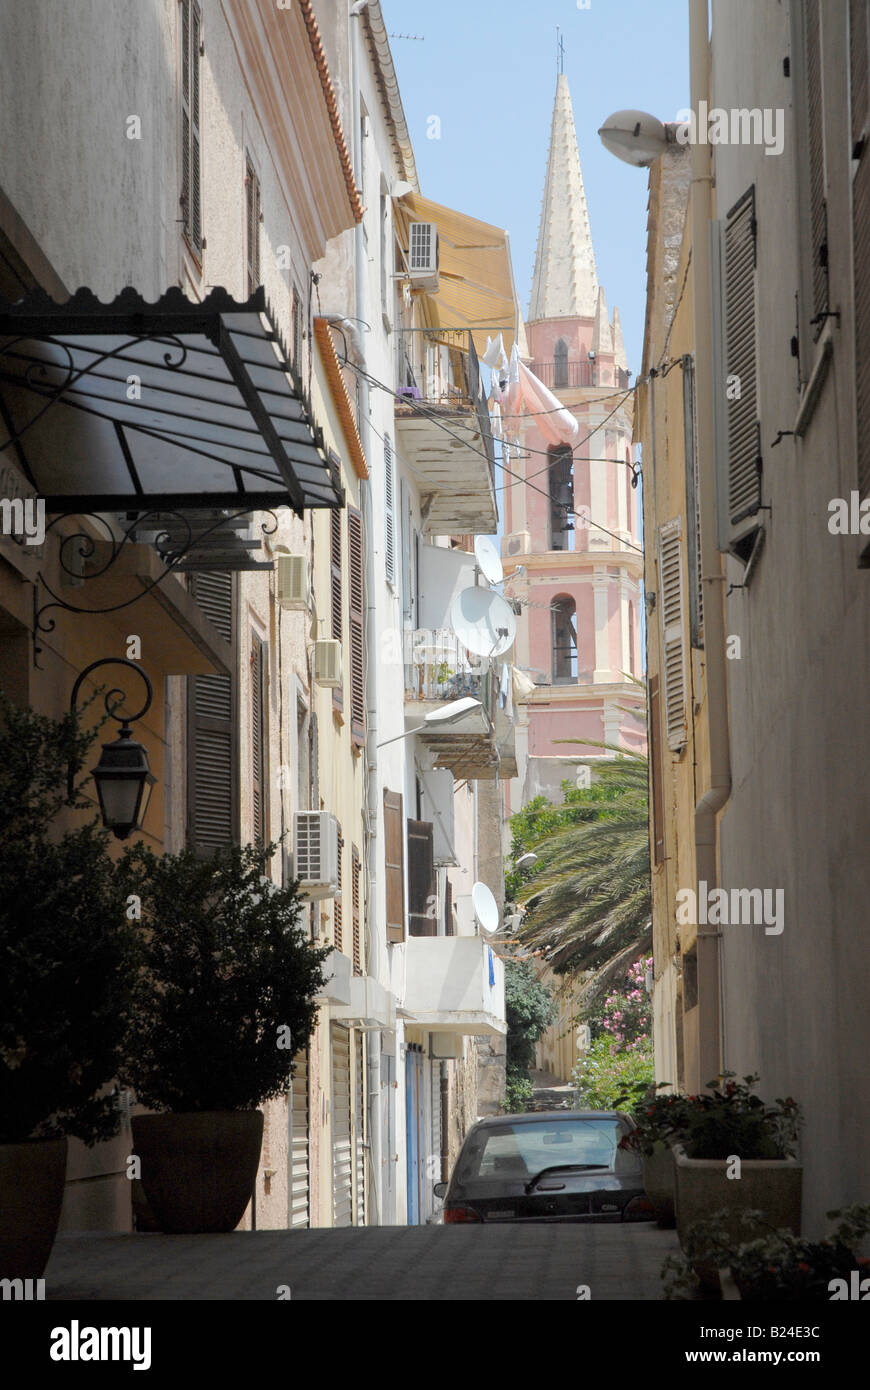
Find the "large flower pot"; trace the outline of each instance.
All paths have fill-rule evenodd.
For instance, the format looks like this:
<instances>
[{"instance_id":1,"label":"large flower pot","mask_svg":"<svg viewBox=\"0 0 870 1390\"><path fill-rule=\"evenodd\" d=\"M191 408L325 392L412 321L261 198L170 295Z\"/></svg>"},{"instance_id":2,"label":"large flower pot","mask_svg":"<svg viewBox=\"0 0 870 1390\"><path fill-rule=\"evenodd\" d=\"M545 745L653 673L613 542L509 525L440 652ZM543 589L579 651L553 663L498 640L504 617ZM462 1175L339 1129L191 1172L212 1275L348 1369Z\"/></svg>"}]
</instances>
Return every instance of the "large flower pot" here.
<instances>
[{"instance_id":1,"label":"large flower pot","mask_svg":"<svg viewBox=\"0 0 870 1390\"><path fill-rule=\"evenodd\" d=\"M260 1110L231 1112L165 1113L134 1116L131 1120L134 1150L141 1161L141 1181L159 1229L167 1233L210 1233L234 1231L243 1215L254 1188L262 1143L264 1116Z\"/></svg>"},{"instance_id":2,"label":"large flower pot","mask_svg":"<svg viewBox=\"0 0 870 1390\"><path fill-rule=\"evenodd\" d=\"M724 1224L736 1247L764 1234L769 1228L786 1228L800 1235L801 1209L802 1166L793 1159L773 1160L742 1160L740 1177L727 1178L728 1160L701 1160L689 1158L681 1145L673 1149L676 1181L676 1221L681 1246L685 1249L687 1233L691 1226L724 1208L730 1212ZM694 1261L693 1267L703 1286L718 1287L718 1272L716 1266ZM741 1213L748 1210L757 1210L763 1213L763 1225L756 1230L742 1222Z\"/></svg>"},{"instance_id":3,"label":"large flower pot","mask_svg":"<svg viewBox=\"0 0 870 1390\"><path fill-rule=\"evenodd\" d=\"M62 1207L67 1161L67 1139L59 1138L0 1144L0 1279L39 1279L43 1274L54 1243Z\"/></svg>"},{"instance_id":4,"label":"large flower pot","mask_svg":"<svg viewBox=\"0 0 870 1390\"><path fill-rule=\"evenodd\" d=\"M675 1220L675 1177L673 1153L670 1145L658 1142L652 1155L643 1155L643 1181L646 1194L653 1206L659 1227L673 1227Z\"/></svg>"}]
</instances>

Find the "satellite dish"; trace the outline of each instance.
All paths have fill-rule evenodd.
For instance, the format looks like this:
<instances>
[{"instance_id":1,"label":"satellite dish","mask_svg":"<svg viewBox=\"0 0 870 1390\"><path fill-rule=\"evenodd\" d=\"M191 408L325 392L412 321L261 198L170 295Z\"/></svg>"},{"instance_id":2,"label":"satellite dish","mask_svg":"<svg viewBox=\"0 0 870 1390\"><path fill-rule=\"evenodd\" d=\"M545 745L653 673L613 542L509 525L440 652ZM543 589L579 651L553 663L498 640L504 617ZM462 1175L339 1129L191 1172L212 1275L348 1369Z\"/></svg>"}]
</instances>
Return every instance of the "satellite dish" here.
<instances>
[{"instance_id":1,"label":"satellite dish","mask_svg":"<svg viewBox=\"0 0 870 1390\"><path fill-rule=\"evenodd\" d=\"M516 633L516 618L506 600L491 590L479 586L475 586L457 593L451 606L450 619L452 627L460 641L468 650L485 657L496 657L505 654L514 644Z\"/></svg>"},{"instance_id":2,"label":"satellite dish","mask_svg":"<svg viewBox=\"0 0 870 1390\"><path fill-rule=\"evenodd\" d=\"M474 541L474 551L478 566L485 578L492 584L498 584L503 580L504 574L501 559L497 549L491 538L487 536L477 536Z\"/></svg>"},{"instance_id":3,"label":"satellite dish","mask_svg":"<svg viewBox=\"0 0 870 1390\"><path fill-rule=\"evenodd\" d=\"M480 927L488 934L496 932L500 925L498 905L494 896L490 889L482 882L475 882L472 889L472 905L475 918Z\"/></svg>"}]
</instances>

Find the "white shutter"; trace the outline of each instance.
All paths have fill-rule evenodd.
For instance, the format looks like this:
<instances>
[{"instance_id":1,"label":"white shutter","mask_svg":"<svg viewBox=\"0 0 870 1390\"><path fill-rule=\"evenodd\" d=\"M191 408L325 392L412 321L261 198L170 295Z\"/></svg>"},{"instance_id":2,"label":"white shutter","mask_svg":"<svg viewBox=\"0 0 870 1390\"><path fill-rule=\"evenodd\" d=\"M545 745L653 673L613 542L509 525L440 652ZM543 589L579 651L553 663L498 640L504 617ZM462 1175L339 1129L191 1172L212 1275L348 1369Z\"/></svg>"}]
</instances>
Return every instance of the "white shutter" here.
<instances>
[{"instance_id":1,"label":"white shutter","mask_svg":"<svg viewBox=\"0 0 870 1390\"><path fill-rule=\"evenodd\" d=\"M684 608L683 554L680 518L676 518L659 529L659 617L662 645L662 687L664 699L664 721L668 746L676 751L685 745L687 736L686 655Z\"/></svg>"},{"instance_id":2,"label":"white shutter","mask_svg":"<svg viewBox=\"0 0 870 1390\"><path fill-rule=\"evenodd\" d=\"M396 506L395 469L392 443L389 435L384 435L384 496L385 560L386 580L393 586L396 581Z\"/></svg>"},{"instance_id":3,"label":"white shutter","mask_svg":"<svg viewBox=\"0 0 870 1390\"><path fill-rule=\"evenodd\" d=\"M724 318L726 390L728 487L728 516L732 527L758 512L760 506L761 470L758 410L757 377L756 235L754 188L750 188L726 216L724 231Z\"/></svg>"},{"instance_id":4,"label":"white shutter","mask_svg":"<svg viewBox=\"0 0 870 1390\"><path fill-rule=\"evenodd\" d=\"M353 1141L354 1159L354 1224L358 1226L366 1225L366 1168L364 1100L365 1096L364 1073L364 1034L360 1031L354 1031L354 1137Z\"/></svg>"},{"instance_id":5,"label":"white shutter","mask_svg":"<svg viewBox=\"0 0 870 1390\"><path fill-rule=\"evenodd\" d=\"M294 1059L294 1072L291 1085L291 1131L290 1222L291 1228L306 1228L310 1225L309 1204L310 1181L309 1174L309 1111L308 1088L308 1052L298 1054Z\"/></svg>"},{"instance_id":6,"label":"white shutter","mask_svg":"<svg viewBox=\"0 0 870 1390\"><path fill-rule=\"evenodd\" d=\"M431 1179L427 1186L428 1201L432 1202L432 1183L441 1179L441 1130L442 1118L440 1061L430 1061L431 1095L431 1149L432 1163L427 1168L427 1177Z\"/></svg>"},{"instance_id":7,"label":"white shutter","mask_svg":"<svg viewBox=\"0 0 870 1390\"><path fill-rule=\"evenodd\" d=\"M333 1161L333 1227L347 1227L352 1225L352 1182L353 1170L351 1136L351 1102L350 1037L346 1027L333 1023L331 1028L332 1044L332 1139Z\"/></svg>"}]
</instances>

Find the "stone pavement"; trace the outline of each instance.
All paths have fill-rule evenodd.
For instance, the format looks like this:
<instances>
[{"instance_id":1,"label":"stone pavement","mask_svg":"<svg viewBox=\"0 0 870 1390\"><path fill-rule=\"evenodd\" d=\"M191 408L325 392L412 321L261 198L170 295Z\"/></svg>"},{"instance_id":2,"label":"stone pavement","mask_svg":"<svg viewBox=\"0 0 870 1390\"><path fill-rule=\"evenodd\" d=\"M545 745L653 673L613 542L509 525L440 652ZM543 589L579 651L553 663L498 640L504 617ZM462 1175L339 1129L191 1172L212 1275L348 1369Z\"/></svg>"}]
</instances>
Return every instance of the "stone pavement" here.
<instances>
[{"instance_id":1,"label":"stone pavement","mask_svg":"<svg viewBox=\"0 0 870 1390\"><path fill-rule=\"evenodd\" d=\"M652 1222L623 1225L603 1224L384 1227L245 1232L195 1236L82 1234L59 1236L46 1272L46 1300L277 1300L279 1286L289 1286L292 1300L577 1300L577 1285L588 1284L592 1300L656 1300L662 1297L659 1272L664 1256L677 1249L676 1232L659 1230Z\"/></svg>"}]
</instances>

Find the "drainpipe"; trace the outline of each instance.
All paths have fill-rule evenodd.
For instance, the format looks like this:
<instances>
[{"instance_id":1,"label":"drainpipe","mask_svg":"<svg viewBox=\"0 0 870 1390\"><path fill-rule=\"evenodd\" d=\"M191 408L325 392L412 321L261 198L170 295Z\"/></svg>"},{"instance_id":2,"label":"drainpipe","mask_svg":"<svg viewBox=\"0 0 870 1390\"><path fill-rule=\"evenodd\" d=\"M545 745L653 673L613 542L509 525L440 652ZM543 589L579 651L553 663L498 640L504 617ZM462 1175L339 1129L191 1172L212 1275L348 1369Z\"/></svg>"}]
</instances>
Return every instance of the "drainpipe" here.
<instances>
[{"instance_id":1,"label":"drainpipe","mask_svg":"<svg viewBox=\"0 0 870 1390\"><path fill-rule=\"evenodd\" d=\"M365 793L367 913L366 968L368 975L380 977L381 953L376 926L377 838L378 814L377 772L377 663L371 657L377 650L376 608L375 603L376 579L373 544L373 510L370 478L360 482L361 513L365 548L365 599L364 636L366 652L366 708ZM382 1223L382 1172L381 1033L373 1029L367 1036L368 1141L372 1170L375 1225ZM358 187L362 186L361 104L360 85L360 26L368 0L358 0L350 9L351 45L351 67L354 177ZM353 337L359 366L366 372L366 346L363 324L367 321L365 279L367 271L362 222L357 222L354 231L354 264L356 333ZM363 452L371 470L371 432L369 426L369 388L366 376L360 375L360 430Z\"/></svg>"},{"instance_id":2,"label":"drainpipe","mask_svg":"<svg viewBox=\"0 0 870 1390\"><path fill-rule=\"evenodd\" d=\"M727 697L723 584L723 558L718 549L713 414L712 331L710 225L712 218L712 146L696 140L691 146L691 196L695 364L698 434L698 454L707 710L710 766L709 783L695 807L695 844L697 880L711 888L717 884L717 816L729 798L731 785ZM721 999L721 933L699 929L697 947L699 1018L699 1086L721 1072L725 1059L724 1020ZM710 98L708 0L689 0L691 106L695 110Z\"/></svg>"}]
</instances>

